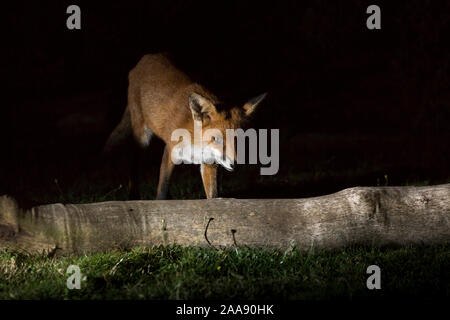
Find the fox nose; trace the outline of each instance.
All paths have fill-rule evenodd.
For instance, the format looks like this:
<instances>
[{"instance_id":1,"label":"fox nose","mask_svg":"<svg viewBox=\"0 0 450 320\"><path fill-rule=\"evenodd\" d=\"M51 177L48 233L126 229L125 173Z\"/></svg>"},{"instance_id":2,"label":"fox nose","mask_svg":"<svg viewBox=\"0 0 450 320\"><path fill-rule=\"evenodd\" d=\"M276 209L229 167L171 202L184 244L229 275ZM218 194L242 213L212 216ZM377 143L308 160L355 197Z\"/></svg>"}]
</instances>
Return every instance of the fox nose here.
<instances>
[{"instance_id":1,"label":"fox nose","mask_svg":"<svg viewBox=\"0 0 450 320\"><path fill-rule=\"evenodd\" d=\"M230 161L225 161L220 164L228 171L233 171L234 169L234 163Z\"/></svg>"}]
</instances>

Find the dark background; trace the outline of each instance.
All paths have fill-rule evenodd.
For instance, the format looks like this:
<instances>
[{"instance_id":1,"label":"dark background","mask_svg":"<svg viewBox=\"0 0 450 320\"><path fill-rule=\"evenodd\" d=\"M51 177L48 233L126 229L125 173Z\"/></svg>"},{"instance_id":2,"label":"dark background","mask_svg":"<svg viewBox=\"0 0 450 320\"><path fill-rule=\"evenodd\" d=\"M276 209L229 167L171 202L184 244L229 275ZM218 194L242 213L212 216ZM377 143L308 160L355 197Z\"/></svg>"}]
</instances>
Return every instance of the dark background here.
<instances>
[{"instance_id":1,"label":"dark background","mask_svg":"<svg viewBox=\"0 0 450 320\"><path fill-rule=\"evenodd\" d=\"M245 197L297 197L323 194L356 185L430 184L448 182L450 178L449 122L450 118L449 39L444 33L450 29L450 1L192 1L119 1L111 3L84 1L33 2L2 5L2 21L6 23L1 69L7 98L1 118L2 151L0 193L11 194L25 203L43 203L53 201L87 201L98 198L85 198L74 190L75 186L87 193L107 195L120 183L126 184L126 172L120 162L128 157L128 150L121 150L114 165L98 161L98 155L108 135L119 120L126 103L127 74L143 54L163 51L172 52L179 67L229 102L242 104L247 99L266 91L269 95L256 116L254 127L280 129L280 171L275 177L260 177L256 169L234 173L236 183L222 192L224 196ZM81 6L82 30L68 30L66 9L71 3ZM366 9L371 3L381 6L382 30L368 30ZM160 144L155 143L155 149L149 157L148 183L155 187L161 152ZM191 168L185 181L193 181L197 193L201 188L198 172ZM195 192L181 197L199 197ZM73 192L72 198L61 195Z\"/></svg>"}]
</instances>

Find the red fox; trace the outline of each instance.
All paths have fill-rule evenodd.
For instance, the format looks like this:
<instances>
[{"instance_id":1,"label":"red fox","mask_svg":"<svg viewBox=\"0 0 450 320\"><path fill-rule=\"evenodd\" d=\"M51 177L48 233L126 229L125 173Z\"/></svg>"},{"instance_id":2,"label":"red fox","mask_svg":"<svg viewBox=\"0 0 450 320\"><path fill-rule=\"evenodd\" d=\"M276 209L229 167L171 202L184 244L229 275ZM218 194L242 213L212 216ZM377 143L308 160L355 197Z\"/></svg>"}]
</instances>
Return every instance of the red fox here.
<instances>
[{"instance_id":1,"label":"red fox","mask_svg":"<svg viewBox=\"0 0 450 320\"><path fill-rule=\"evenodd\" d=\"M131 133L142 148L147 148L153 136L157 136L165 142L165 147L160 168L160 173L157 191L157 199L166 199L168 193L169 181L175 165L171 155L181 146L177 141L173 141L172 136L173 132L178 129L183 129L190 133L190 137L194 137L194 127L199 124L203 130L215 129L222 135L212 136L203 135L200 139L191 138L183 147L190 148L195 154L199 149L201 153L208 150L215 155L216 163L202 162L200 170L204 188L207 198L213 198L218 196L217 178L217 163L229 170L233 169L236 156L234 148L228 148L223 144L227 129L236 129L243 125L267 94L263 94L250 100L241 107L233 107L222 111L216 108L220 102L215 95L199 84L195 83L184 73L176 68L165 54L150 54L142 57L136 66L129 72L128 103L120 122L110 135L106 143L104 151L108 152L112 147Z\"/></svg>"}]
</instances>

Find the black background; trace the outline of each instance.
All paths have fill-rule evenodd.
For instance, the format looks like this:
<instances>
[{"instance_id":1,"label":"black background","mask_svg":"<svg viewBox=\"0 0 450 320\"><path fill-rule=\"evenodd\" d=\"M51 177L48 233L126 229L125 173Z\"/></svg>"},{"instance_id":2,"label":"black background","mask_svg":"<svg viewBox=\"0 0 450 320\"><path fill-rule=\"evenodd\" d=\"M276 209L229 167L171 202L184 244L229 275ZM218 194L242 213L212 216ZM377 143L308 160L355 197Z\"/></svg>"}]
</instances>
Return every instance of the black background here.
<instances>
[{"instance_id":1,"label":"black background","mask_svg":"<svg viewBox=\"0 0 450 320\"><path fill-rule=\"evenodd\" d=\"M6 24L1 68L7 97L1 119L3 147L0 193L9 193L19 197L35 186L47 187L55 177L71 181L85 171L94 170L88 163L97 156L107 136L120 119L126 100L127 74L143 54L164 51L173 52L177 64L191 76L231 103L240 103L264 91L269 93L255 120L255 127L280 129L280 174L288 179L292 171L311 170L312 163L334 159L334 171L365 163L364 174L334 181L331 189L325 179L317 188L317 193L330 192L354 185L373 184L388 171L394 183L412 179L440 183L449 180L450 95L449 39L445 32L450 28L450 2L444 1L182 1L118 1L114 2L72 1L16 3L2 6L2 19ZM71 3L81 6L82 30L68 30L66 9ZM366 7L374 3L381 7L382 30L368 30ZM289 188L274 195L278 197L302 196L309 193ZM159 167L157 158L152 165ZM248 194L257 197L266 195Z\"/></svg>"}]
</instances>

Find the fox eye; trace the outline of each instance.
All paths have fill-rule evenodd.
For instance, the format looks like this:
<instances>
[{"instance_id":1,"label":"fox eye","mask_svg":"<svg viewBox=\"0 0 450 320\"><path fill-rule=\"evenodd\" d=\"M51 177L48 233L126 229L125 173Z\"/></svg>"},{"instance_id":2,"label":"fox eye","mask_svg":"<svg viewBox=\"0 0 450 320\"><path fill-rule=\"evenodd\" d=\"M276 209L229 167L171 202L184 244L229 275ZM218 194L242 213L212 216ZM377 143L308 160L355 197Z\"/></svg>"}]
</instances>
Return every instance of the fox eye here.
<instances>
[{"instance_id":1,"label":"fox eye","mask_svg":"<svg viewBox=\"0 0 450 320\"><path fill-rule=\"evenodd\" d=\"M214 142L218 144L221 144L223 141L221 137L215 136L214 135L213 140Z\"/></svg>"}]
</instances>

